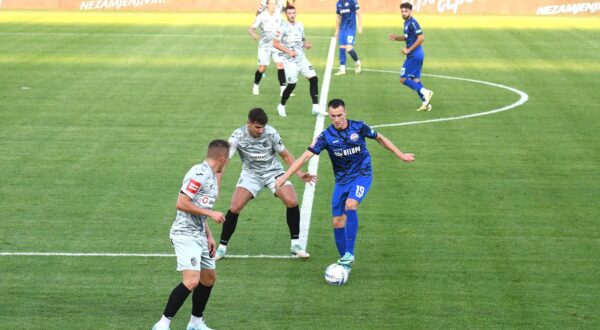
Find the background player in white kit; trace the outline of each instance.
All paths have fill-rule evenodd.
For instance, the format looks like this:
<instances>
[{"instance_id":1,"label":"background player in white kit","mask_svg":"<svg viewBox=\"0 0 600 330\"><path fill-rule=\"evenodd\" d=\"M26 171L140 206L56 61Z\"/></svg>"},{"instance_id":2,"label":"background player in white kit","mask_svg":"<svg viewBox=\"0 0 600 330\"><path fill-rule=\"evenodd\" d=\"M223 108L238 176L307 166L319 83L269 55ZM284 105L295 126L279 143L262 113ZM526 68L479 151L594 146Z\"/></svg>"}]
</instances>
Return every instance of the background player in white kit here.
<instances>
[{"instance_id":1,"label":"background player in white kit","mask_svg":"<svg viewBox=\"0 0 600 330\"><path fill-rule=\"evenodd\" d=\"M276 189L274 185L276 178L285 172L281 163L277 158L277 153L289 167L295 159L291 153L287 151L279 134L273 127L267 125L268 117L264 110L260 108L255 108L249 111L247 124L235 130L229 139L231 147L229 156L231 159L237 150L242 161L242 170L232 198L230 207L225 217L218 249L216 255L216 261L225 257L228 243L236 227L239 215L246 204L253 198L257 197L261 190L268 189L283 202L287 209L286 216L291 238L291 254L301 258L308 258L309 255L301 245L299 240L300 224L300 212L295 191L292 184L288 181L280 187ZM297 170L296 174L305 182L315 182L317 177Z\"/></svg>"},{"instance_id":2,"label":"background player in white kit","mask_svg":"<svg viewBox=\"0 0 600 330\"><path fill-rule=\"evenodd\" d=\"M222 212L212 210L218 195L220 178L218 178L229 158L229 143L224 140L214 140L209 144L205 161L192 167L186 174L182 183L176 205L177 213L170 232L170 238L177 257L177 270L182 272L182 282L171 293L162 316L152 329L157 330L169 329L171 320L192 291L192 316L186 330L192 330L209 329L204 322L202 316L216 278L215 263L214 259L216 244L206 220L208 216L219 224L223 223L225 218Z\"/></svg>"},{"instance_id":3,"label":"background player in white kit","mask_svg":"<svg viewBox=\"0 0 600 330\"><path fill-rule=\"evenodd\" d=\"M270 63L271 59L275 62L278 72L278 78L280 86L280 96L285 88L286 84L283 60L280 51L273 47L273 40L282 22L281 13L281 9L277 9L277 5L276 0L266 0L266 9L256 16L255 20L248 30L249 33L253 40L258 40L258 68L255 74L253 89L253 95L259 95L259 85L266 68ZM260 29L260 35L256 33L256 29Z\"/></svg>"},{"instance_id":4,"label":"background player in white kit","mask_svg":"<svg viewBox=\"0 0 600 330\"><path fill-rule=\"evenodd\" d=\"M289 1L281 0L276 0L276 8L278 13L282 13L285 7L290 6L295 6L295 0L287 0ZM258 15L267 9L267 0L261 0L259 5L257 9L256 15Z\"/></svg>"},{"instance_id":5,"label":"background player in white kit","mask_svg":"<svg viewBox=\"0 0 600 330\"><path fill-rule=\"evenodd\" d=\"M312 113L315 115L321 115L326 116L328 113L320 108L318 102L318 77L312 65L306 57L304 53L304 48L309 49L312 47L311 43L305 39L304 27L300 22L296 22L296 9L292 6L288 6L285 11L287 22L283 22L273 42L273 46L284 53L284 66L287 85L282 94L280 103L277 108L279 115L286 118L286 112L285 105L295 87L298 80L298 75L301 74L308 79L310 84L309 90L312 101Z\"/></svg>"}]
</instances>

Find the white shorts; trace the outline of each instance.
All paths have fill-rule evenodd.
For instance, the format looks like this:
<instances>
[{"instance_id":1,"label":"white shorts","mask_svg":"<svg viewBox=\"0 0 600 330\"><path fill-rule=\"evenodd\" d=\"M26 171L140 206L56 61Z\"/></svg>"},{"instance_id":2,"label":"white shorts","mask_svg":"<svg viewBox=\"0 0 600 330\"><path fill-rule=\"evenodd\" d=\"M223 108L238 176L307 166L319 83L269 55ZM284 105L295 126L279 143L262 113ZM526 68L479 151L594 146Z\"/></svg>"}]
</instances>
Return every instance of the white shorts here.
<instances>
[{"instance_id":1,"label":"white shorts","mask_svg":"<svg viewBox=\"0 0 600 330\"><path fill-rule=\"evenodd\" d=\"M287 81L289 83L295 84L298 80L298 75L301 74L308 79L313 77L317 75L312 65L305 56L299 61L284 61L284 68Z\"/></svg>"},{"instance_id":2,"label":"white shorts","mask_svg":"<svg viewBox=\"0 0 600 330\"><path fill-rule=\"evenodd\" d=\"M236 187L240 187L245 189L249 191L255 199L257 197L261 190L266 188L270 189L274 195L276 191L275 186L275 182L278 177L284 174L284 172L280 171L268 173L263 176L258 176L248 172L242 171ZM284 183L284 185L291 185L291 183L289 180Z\"/></svg>"},{"instance_id":3,"label":"white shorts","mask_svg":"<svg viewBox=\"0 0 600 330\"><path fill-rule=\"evenodd\" d=\"M172 238L171 242L175 250L177 258L177 271L190 270L200 271L207 269L216 269L215 259L210 257L207 238L202 236L198 239L191 238L187 239L178 239Z\"/></svg>"},{"instance_id":4,"label":"white shorts","mask_svg":"<svg viewBox=\"0 0 600 330\"><path fill-rule=\"evenodd\" d=\"M258 50L258 65L261 65L268 66L270 63L271 58L275 63L279 63L283 62L283 58L282 57L281 52L273 47L259 47Z\"/></svg>"}]
</instances>

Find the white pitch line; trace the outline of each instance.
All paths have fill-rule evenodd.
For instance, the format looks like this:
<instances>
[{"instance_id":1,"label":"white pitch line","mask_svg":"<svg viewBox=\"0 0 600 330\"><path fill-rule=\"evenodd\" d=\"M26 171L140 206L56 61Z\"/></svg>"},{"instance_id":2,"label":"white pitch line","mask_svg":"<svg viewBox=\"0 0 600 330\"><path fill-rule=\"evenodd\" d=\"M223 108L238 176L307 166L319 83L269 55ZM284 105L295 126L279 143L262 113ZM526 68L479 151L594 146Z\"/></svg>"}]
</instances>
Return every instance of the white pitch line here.
<instances>
[{"instance_id":1,"label":"white pitch line","mask_svg":"<svg viewBox=\"0 0 600 330\"><path fill-rule=\"evenodd\" d=\"M0 256L32 256L37 257L37 256L60 257L175 257L175 254L151 253L74 253L52 252L0 252ZM292 256L282 256L261 254L259 255L227 255L227 259L256 259L260 258L269 259L293 259L298 257Z\"/></svg>"},{"instance_id":2,"label":"white pitch line","mask_svg":"<svg viewBox=\"0 0 600 330\"><path fill-rule=\"evenodd\" d=\"M316 185L306 183L302 200L301 208L300 227L300 244L306 249L311 218ZM320 96L319 105L322 109L326 108L332 72L336 46L336 38L331 38L327 61ZM313 135L313 139L317 137L323 130L325 117L321 115L317 116ZM319 155L316 155L309 160L308 169L309 173L317 176L319 160Z\"/></svg>"},{"instance_id":3,"label":"white pitch line","mask_svg":"<svg viewBox=\"0 0 600 330\"><path fill-rule=\"evenodd\" d=\"M438 122L458 120L489 115L515 108L527 102L529 97L526 93L515 88L495 83L473 79L431 74L421 74L424 76L435 77L445 79L464 81L482 84L504 89L505 89L520 95L520 99L516 102L507 106L484 112L453 117L449 117L418 121L403 122L399 123L375 125L371 125L372 128L403 126ZM401 73L397 71L385 70L363 69L363 71L379 72L384 73L395 73L397 74Z\"/></svg>"},{"instance_id":4,"label":"white pitch line","mask_svg":"<svg viewBox=\"0 0 600 330\"><path fill-rule=\"evenodd\" d=\"M176 254L170 254L150 253L146 254L142 253L72 253L50 252L0 252L0 256L43 256L76 257L174 257ZM301 206L300 235L300 243L305 249L307 244L313 205L315 190L315 185L306 183ZM323 82L321 88L321 92L319 104L322 108L326 107L330 84L335 52L336 38L331 38L330 46L325 71ZM226 259L293 259L298 257L292 256L287 256L267 255L262 254L258 255L227 255ZM313 135L313 139L323 131L325 116L317 116ZM309 173L316 175L318 170L319 156L315 155L309 162L308 169Z\"/></svg>"},{"instance_id":5,"label":"white pitch line","mask_svg":"<svg viewBox=\"0 0 600 330\"><path fill-rule=\"evenodd\" d=\"M159 33L160 34L144 33L97 33L75 32L0 32L0 36L6 35L29 36L52 36L75 37L107 37L105 36L114 37L173 37L196 38L251 38L247 35L233 34L224 35L220 34L185 34L169 33L165 34ZM329 36L311 36L310 39L327 39L332 38Z\"/></svg>"}]
</instances>

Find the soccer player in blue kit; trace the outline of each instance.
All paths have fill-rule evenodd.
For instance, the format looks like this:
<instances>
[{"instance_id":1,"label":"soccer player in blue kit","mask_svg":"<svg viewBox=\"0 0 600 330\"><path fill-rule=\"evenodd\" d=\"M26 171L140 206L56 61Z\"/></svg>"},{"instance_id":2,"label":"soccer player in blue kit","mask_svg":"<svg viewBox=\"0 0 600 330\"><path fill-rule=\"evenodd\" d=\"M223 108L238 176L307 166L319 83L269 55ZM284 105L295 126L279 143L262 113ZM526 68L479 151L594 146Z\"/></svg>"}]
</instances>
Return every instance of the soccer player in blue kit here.
<instances>
[{"instance_id":1,"label":"soccer player in blue kit","mask_svg":"<svg viewBox=\"0 0 600 330\"><path fill-rule=\"evenodd\" d=\"M357 29L359 33L362 33L362 16L358 2L355 0L337 0L336 11L337 16L336 21L336 28L335 35L338 39L339 47L339 61L340 65L339 70L335 75L344 75L346 72L346 51L351 56L355 63L355 74L360 74L361 70L361 63L354 49L355 40Z\"/></svg>"},{"instance_id":2,"label":"soccer player in blue kit","mask_svg":"<svg viewBox=\"0 0 600 330\"><path fill-rule=\"evenodd\" d=\"M354 261L354 247L357 234L358 224L357 208L368 192L372 181L372 171L370 154L366 147L366 138L374 139L385 148L389 150L404 162L414 162L414 154L401 152L391 141L361 121L350 120L346 118L346 107L344 101L340 99L334 99L329 102L328 111L332 124L319 135L308 148L288 169L285 173L276 180L276 187L283 185L290 176L302 167L305 162L315 155L320 154L323 150L327 150L332 164L335 177L335 185L331 203L335 241L340 257L338 263L350 271Z\"/></svg>"},{"instance_id":3,"label":"soccer player in blue kit","mask_svg":"<svg viewBox=\"0 0 600 330\"><path fill-rule=\"evenodd\" d=\"M389 39L393 41L406 41L406 47L401 50L407 57L402 67L400 77L400 82L415 91L419 96L422 101L422 105L416 111L431 111L432 109L430 102L433 95L433 91L426 89L423 85L420 78L424 57L424 52L422 46L424 40L424 36L420 26L416 19L412 15L412 4L408 3L401 3L400 6L402 18L404 19L404 35L389 34Z\"/></svg>"}]
</instances>

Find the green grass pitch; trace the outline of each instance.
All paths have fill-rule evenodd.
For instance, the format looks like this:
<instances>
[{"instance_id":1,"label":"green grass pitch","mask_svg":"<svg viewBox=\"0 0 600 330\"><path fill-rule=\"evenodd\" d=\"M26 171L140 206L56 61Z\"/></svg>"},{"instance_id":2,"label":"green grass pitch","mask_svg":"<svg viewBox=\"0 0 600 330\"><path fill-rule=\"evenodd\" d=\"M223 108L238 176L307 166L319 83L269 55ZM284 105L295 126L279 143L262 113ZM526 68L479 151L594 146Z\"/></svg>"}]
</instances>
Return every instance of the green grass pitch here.
<instances>
[{"instance_id":1,"label":"green grass pitch","mask_svg":"<svg viewBox=\"0 0 600 330\"><path fill-rule=\"evenodd\" d=\"M309 260L275 259L226 259L218 263L218 280L205 313L208 325L218 329L598 329L600 304L600 169L600 27L596 18L479 18L459 20L429 16L420 20L426 35L424 73L480 80L509 86L528 93L529 100L520 107L492 115L461 120L377 129L404 151L416 153L416 163L406 165L370 141L375 177L371 191L359 210L359 233L356 250L357 262L347 285L330 288L323 280L323 269L337 259L330 222L329 201L333 183L329 159L321 157L308 243ZM248 109L263 106L291 152L297 157L311 141L315 118L310 113L307 81L300 80L295 97L288 102L288 118L277 117L278 90L275 70L269 67L259 98L251 95L257 47L245 33L253 14L230 16L203 14L95 14L2 11L0 17L0 252L173 253L168 240L179 184L190 166L202 160L208 141L225 137L244 124ZM171 289L181 280L173 258L0 256L0 329L149 329L159 318ZM516 102L520 96L507 90L464 81L424 76L424 84L435 91L432 113L417 113L417 96L398 82L398 74L366 71L359 76L332 77L329 96L345 99L350 117L375 125L455 117L497 109ZM242 214L228 253L287 255L289 244L283 205L264 191ZM400 31L400 16L369 17L356 45L365 69L399 71L403 60L399 44L387 41L387 34ZM307 54L323 80L333 16L299 15L314 46ZM226 170L217 209L226 211L241 166L237 156ZM191 306L189 300L172 322L172 329L182 329L187 323ZM295 179L296 191L302 197L303 186ZM218 239L221 229L212 223L213 232Z\"/></svg>"}]
</instances>

